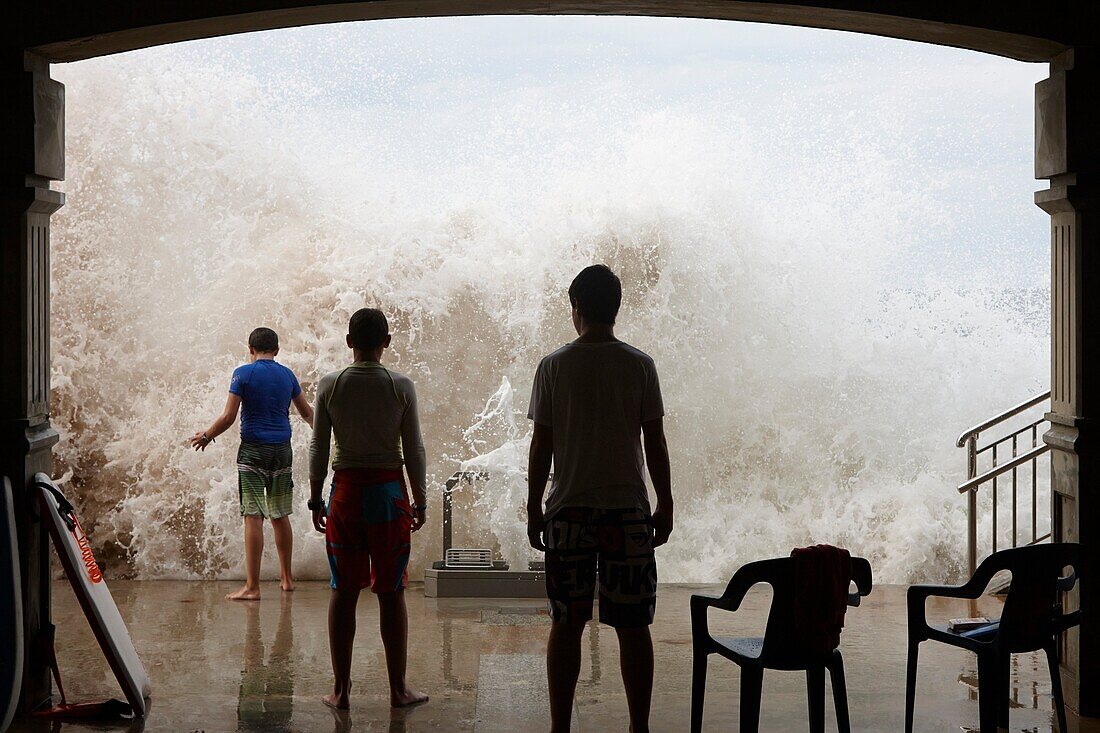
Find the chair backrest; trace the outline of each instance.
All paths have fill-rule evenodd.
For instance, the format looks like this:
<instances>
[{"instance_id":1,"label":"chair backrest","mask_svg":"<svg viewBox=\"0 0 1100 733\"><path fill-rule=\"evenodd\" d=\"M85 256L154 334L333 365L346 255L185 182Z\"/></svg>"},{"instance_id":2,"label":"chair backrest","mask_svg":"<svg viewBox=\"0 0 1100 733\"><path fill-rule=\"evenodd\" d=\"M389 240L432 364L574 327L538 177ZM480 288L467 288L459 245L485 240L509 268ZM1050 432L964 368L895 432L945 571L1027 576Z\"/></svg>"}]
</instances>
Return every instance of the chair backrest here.
<instances>
[{"instance_id":1,"label":"chair backrest","mask_svg":"<svg viewBox=\"0 0 1100 733\"><path fill-rule=\"evenodd\" d=\"M1003 550L987 558L976 571L975 576L991 577L995 573L1003 570L1011 573L1011 581L1003 609L996 642L1012 652L1034 651L1049 643L1052 636L1064 630L1071 615L1063 613L1062 593L1072 588L1080 571L1080 546L1073 543L1053 543ZM1068 575L1065 571L1067 567L1072 569Z\"/></svg>"},{"instance_id":2,"label":"chair backrest","mask_svg":"<svg viewBox=\"0 0 1100 733\"><path fill-rule=\"evenodd\" d=\"M807 660L820 657L820 653L806 648L795 632L796 624L796 592L794 559L789 557L762 561L746 566L755 582L764 582L772 587L773 593L760 660L767 666L801 668ZM868 595L872 589L872 573L870 563L864 558L851 557L851 581L856 582L857 592L849 594L849 606L859 605L859 597Z\"/></svg>"}]
</instances>

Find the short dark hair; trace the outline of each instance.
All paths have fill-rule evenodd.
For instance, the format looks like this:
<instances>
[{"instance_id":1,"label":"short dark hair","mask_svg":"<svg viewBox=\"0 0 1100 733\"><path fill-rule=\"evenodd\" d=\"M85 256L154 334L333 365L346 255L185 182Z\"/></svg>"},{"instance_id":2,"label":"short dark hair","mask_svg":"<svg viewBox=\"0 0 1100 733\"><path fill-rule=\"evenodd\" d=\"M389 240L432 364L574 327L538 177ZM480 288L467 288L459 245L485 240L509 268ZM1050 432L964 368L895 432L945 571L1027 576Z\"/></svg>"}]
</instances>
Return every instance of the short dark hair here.
<instances>
[{"instance_id":1,"label":"short dark hair","mask_svg":"<svg viewBox=\"0 0 1100 733\"><path fill-rule=\"evenodd\" d=\"M279 341L277 333L272 329L264 327L260 327L253 330L250 334L248 340L248 345L254 350L259 353L273 353L279 349Z\"/></svg>"},{"instance_id":2,"label":"short dark hair","mask_svg":"<svg viewBox=\"0 0 1100 733\"><path fill-rule=\"evenodd\" d=\"M372 308L361 308L351 316L349 323L349 333L353 347L363 351L373 350L384 344L386 337L389 333L388 321L382 311Z\"/></svg>"},{"instance_id":3,"label":"short dark hair","mask_svg":"<svg viewBox=\"0 0 1100 733\"><path fill-rule=\"evenodd\" d=\"M597 324L614 325L621 303L622 291L620 280L607 265L599 264L584 268L572 281L568 292L571 305L579 310L585 320Z\"/></svg>"}]
</instances>

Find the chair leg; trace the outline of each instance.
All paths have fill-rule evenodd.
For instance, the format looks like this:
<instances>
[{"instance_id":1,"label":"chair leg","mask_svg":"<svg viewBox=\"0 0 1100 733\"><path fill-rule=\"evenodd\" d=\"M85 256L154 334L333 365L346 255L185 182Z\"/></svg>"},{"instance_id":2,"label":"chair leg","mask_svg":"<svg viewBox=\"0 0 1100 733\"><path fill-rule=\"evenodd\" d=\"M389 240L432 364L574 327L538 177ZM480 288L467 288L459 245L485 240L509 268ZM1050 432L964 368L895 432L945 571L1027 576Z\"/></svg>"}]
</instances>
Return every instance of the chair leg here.
<instances>
[{"instance_id":1,"label":"chair leg","mask_svg":"<svg viewBox=\"0 0 1100 733\"><path fill-rule=\"evenodd\" d=\"M824 714L825 704L825 666L817 666L806 669L808 703L809 725L810 733L825 733L825 718Z\"/></svg>"},{"instance_id":2,"label":"chair leg","mask_svg":"<svg viewBox=\"0 0 1100 733\"><path fill-rule=\"evenodd\" d=\"M997 733L999 712L1001 697L1000 683L1002 667L999 655L991 653L983 653L978 655L978 677L979 729L980 733Z\"/></svg>"},{"instance_id":3,"label":"chair leg","mask_svg":"<svg viewBox=\"0 0 1100 733\"><path fill-rule=\"evenodd\" d=\"M1058 660L1057 655L1056 641L1052 641L1045 649L1050 673L1055 710L1057 716L1059 733L1068 733L1065 707Z\"/></svg>"},{"instance_id":4,"label":"chair leg","mask_svg":"<svg viewBox=\"0 0 1100 733\"><path fill-rule=\"evenodd\" d=\"M912 733L913 729L913 724L915 701L917 667L918 661L919 641L911 640L909 646L908 651L907 668L905 714L905 733Z\"/></svg>"},{"instance_id":5,"label":"chair leg","mask_svg":"<svg viewBox=\"0 0 1100 733\"><path fill-rule=\"evenodd\" d=\"M998 691L998 726L1006 729L1009 725L1010 695L1011 689L1011 654L1005 654L999 664Z\"/></svg>"},{"instance_id":6,"label":"chair leg","mask_svg":"<svg viewBox=\"0 0 1100 733\"><path fill-rule=\"evenodd\" d=\"M839 733L851 733L850 722L843 662L842 656L839 650L835 650L830 661L830 672L833 695Z\"/></svg>"},{"instance_id":7,"label":"chair leg","mask_svg":"<svg viewBox=\"0 0 1100 733\"><path fill-rule=\"evenodd\" d=\"M740 733L758 733L759 725L763 671L763 667L756 665L746 665L741 668L740 713Z\"/></svg>"},{"instance_id":8,"label":"chair leg","mask_svg":"<svg viewBox=\"0 0 1100 733\"><path fill-rule=\"evenodd\" d=\"M701 733L705 693L708 658L706 651L697 648L693 653L693 664L691 708L691 733Z\"/></svg>"}]
</instances>

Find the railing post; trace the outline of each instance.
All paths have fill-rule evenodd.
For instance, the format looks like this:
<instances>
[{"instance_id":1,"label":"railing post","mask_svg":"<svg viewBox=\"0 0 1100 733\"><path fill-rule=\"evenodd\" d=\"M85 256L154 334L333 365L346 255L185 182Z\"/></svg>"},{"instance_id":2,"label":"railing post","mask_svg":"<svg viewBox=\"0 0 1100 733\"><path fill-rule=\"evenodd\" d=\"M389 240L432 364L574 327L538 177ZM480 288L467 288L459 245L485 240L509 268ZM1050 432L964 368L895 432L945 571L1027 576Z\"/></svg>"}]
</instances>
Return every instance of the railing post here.
<instances>
[{"instance_id":1,"label":"railing post","mask_svg":"<svg viewBox=\"0 0 1100 733\"><path fill-rule=\"evenodd\" d=\"M999 505L998 496L998 475L994 475L991 480L992 510L992 538L991 549L994 554L998 549L998 509ZM993 442L991 449L992 467L996 468L998 464L997 450L998 444Z\"/></svg>"},{"instance_id":2,"label":"railing post","mask_svg":"<svg viewBox=\"0 0 1100 733\"><path fill-rule=\"evenodd\" d=\"M1037 479L1037 469L1038 459L1032 461L1032 475L1031 479L1032 491L1032 544L1038 541L1037 525L1037 505L1038 492ZM1037 448L1037 426L1033 425L1031 429L1031 444L1032 449ZM1051 515L1053 521L1053 513Z\"/></svg>"},{"instance_id":3,"label":"railing post","mask_svg":"<svg viewBox=\"0 0 1100 733\"><path fill-rule=\"evenodd\" d=\"M1017 472L1018 470L1015 466L1012 470L1012 545L1014 549L1018 544L1017 538L1018 528L1018 501L1017 499L1018 489ZM1013 434L1012 441L1012 458L1015 459L1018 454L1018 436Z\"/></svg>"},{"instance_id":4,"label":"railing post","mask_svg":"<svg viewBox=\"0 0 1100 733\"><path fill-rule=\"evenodd\" d=\"M977 566L977 489L973 489L968 492L968 561L969 577L973 576ZM977 477L977 435L971 435L967 440L967 481Z\"/></svg>"},{"instance_id":5,"label":"railing post","mask_svg":"<svg viewBox=\"0 0 1100 733\"><path fill-rule=\"evenodd\" d=\"M458 473L445 483L443 494L442 527L443 537L443 557L446 558L446 553L452 546L452 535L453 493L458 482Z\"/></svg>"}]
</instances>

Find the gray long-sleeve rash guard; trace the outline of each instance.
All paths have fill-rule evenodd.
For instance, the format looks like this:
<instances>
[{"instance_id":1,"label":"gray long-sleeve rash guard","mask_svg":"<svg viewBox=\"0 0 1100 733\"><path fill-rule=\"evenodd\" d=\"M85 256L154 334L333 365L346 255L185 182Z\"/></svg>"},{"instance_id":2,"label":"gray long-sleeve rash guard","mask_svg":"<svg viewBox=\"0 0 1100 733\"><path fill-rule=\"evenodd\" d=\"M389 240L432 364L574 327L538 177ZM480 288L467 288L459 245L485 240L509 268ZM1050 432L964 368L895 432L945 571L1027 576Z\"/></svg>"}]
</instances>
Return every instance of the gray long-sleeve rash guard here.
<instances>
[{"instance_id":1,"label":"gray long-sleeve rash guard","mask_svg":"<svg viewBox=\"0 0 1100 733\"><path fill-rule=\"evenodd\" d=\"M324 480L328 473L330 438L334 438L335 448L332 458L332 469L355 468L399 469L404 465L409 476L415 503L424 504L426 500L426 454L420 429L415 389L412 380L375 362L357 362L346 368L329 374L320 380L316 397L313 436L310 451L310 478Z\"/></svg>"}]
</instances>

